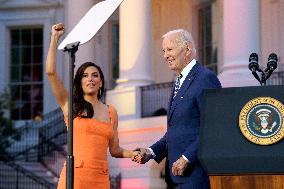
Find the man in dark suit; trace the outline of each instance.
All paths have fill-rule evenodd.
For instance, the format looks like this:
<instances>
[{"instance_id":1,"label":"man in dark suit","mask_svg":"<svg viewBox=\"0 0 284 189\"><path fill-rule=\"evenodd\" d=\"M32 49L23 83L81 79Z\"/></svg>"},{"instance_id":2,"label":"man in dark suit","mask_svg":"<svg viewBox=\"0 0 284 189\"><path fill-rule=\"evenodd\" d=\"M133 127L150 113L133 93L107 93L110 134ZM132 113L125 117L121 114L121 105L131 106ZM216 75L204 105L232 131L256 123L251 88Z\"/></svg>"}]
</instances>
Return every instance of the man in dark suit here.
<instances>
[{"instance_id":1,"label":"man in dark suit","mask_svg":"<svg viewBox=\"0 0 284 189\"><path fill-rule=\"evenodd\" d=\"M149 148L137 148L141 153L132 160L143 164L153 158L159 164L166 156L166 181L172 184L179 189L206 189L210 188L209 178L197 158L199 139L201 100L201 94L203 89L216 88L221 88L221 84L215 74L209 70L205 68L194 59L196 52L193 39L190 33L182 29L167 32L163 37L162 47L164 54L164 58L170 69L176 72L178 76L173 87L172 95L169 101L167 117L167 131L163 137Z\"/></svg>"}]
</instances>

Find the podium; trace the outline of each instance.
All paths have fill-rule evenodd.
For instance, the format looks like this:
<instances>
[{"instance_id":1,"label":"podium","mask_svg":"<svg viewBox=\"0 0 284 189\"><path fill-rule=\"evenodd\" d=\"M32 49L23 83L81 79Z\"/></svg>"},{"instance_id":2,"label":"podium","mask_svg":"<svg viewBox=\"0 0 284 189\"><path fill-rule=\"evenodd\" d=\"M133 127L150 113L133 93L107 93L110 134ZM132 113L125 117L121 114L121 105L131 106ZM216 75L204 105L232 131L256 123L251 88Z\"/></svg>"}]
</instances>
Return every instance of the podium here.
<instances>
[{"instance_id":1,"label":"podium","mask_svg":"<svg viewBox=\"0 0 284 189\"><path fill-rule=\"evenodd\" d=\"M283 129L284 107L282 103L284 102L284 86L263 86L261 87L241 87L217 89L209 89L204 91L203 96L201 115L200 142L199 151L199 160L209 175L210 181L211 189L276 189L284 188L284 139L282 139L284 134Z\"/></svg>"}]
</instances>

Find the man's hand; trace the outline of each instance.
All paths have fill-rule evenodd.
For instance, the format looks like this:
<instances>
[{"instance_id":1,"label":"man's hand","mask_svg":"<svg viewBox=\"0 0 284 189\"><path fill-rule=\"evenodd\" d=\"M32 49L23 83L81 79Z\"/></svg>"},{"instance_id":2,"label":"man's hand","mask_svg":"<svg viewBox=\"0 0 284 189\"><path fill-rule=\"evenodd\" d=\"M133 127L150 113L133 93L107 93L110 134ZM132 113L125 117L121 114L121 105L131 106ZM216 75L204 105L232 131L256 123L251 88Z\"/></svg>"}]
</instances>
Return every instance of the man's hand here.
<instances>
[{"instance_id":1,"label":"man's hand","mask_svg":"<svg viewBox=\"0 0 284 189\"><path fill-rule=\"evenodd\" d=\"M173 175L175 176L179 176L183 175L183 174L189 163L182 157L180 157L177 161L173 163L172 170Z\"/></svg>"},{"instance_id":2,"label":"man's hand","mask_svg":"<svg viewBox=\"0 0 284 189\"><path fill-rule=\"evenodd\" d=\"M134 150L137 151L138 151L138 155L131 157L131 160L140 164L144 164L149 161L152 157L151 151L149 149L145 148L138 148Z\"/></svg>"},{"instance_id":3,"label":"man's hand","mask_svg":"<svg viewBox=\"0 0 284 189\"><path fill-rule=\"evenodd\" d=\"M136 158L135 157L139 155L139 151L134 150L130 150L131 156L130 157L132 161Z\"/></svg>"}]
</instances>

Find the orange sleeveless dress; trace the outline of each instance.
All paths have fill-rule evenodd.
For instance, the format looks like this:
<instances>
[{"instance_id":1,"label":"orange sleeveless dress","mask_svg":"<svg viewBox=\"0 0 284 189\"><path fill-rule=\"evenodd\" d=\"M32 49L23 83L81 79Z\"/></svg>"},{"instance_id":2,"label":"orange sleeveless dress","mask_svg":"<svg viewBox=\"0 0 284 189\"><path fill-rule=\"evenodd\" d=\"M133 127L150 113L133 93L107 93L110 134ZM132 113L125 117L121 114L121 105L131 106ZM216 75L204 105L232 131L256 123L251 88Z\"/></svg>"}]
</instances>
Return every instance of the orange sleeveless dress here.
<instances>
[{"instance_id":1,"label":"orange sleeveless dress","mask_svg":"<svg viewBox=\"0 0 284 189\"><path fill-rule=\"evenodd\" d=\"M110 189L110 184L107 157L107 150L109 142L113 134L113 126L117 119L114 113L114 107L108 106L110 118L110 122L108 123L97 120L93 118L75 118L73 122L73 142L74 164L74 189ZM57 189L66 189L66 163L64 163L64 166L61 172L60 177L58 184Z\"/></svg>"}]
</instances>

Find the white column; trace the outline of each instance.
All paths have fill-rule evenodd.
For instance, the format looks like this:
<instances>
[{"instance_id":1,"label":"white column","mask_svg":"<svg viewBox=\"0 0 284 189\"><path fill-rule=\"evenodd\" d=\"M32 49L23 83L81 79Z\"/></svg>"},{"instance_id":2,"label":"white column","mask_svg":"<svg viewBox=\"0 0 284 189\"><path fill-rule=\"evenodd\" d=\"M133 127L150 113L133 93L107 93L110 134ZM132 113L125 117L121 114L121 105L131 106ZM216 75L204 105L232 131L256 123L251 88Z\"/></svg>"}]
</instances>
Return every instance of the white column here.
<instances>
[{"instance_id":1,"label":"white column","mask_svg":"<svg viewBox=\"0 0 284 189\"><path fill-rule=\"evenodd\" d=\"M151 83L152 79L151 66L152 68L151 59L151 36L152 38L151 29L151 0L124 0L120 7L120 48L120 52L119 69L120 77L117 81L118 87L133 86L139 86Z\"/></svg>"},{"instance_id":2,"label":"white column","mask_svg":"<svg viewBox=\"0 0 284 189\"><path fill-rule=\"evenodd\" d=\"M221 82L223 87L248 86L258 85L258 82L253 76L248 68L249 58L250 54L254 52L259 54L260 50L260 42L259 9L259 0L238 0L236 1L224 0L223 15L223 38L223 47L224 61L219 78Z\"/></svg>"},{"instance_id":3,"label":"white column","mask_svg":"<svg viewBox=\"0 0 284 189\"><path fill-rule=\"evenodd\" d=\"M117 109L120 120L125 119L123 120L140 118L141 114L141 95L139 86L150 84L152 81L151 45L152 47L151 39L152 35L151 30L151 0L124 0L120 7L120 16L119 20L120 28L120 54L119 67L120 77L117 81L118 86L114 90L108 91L106 99L107 103L113 105Z\"/></svg>"},{"instance_id":4,"label":"white column","mask_svg":"<svg viewBox=\"0 0 284 189\"><path fill-rule=\"evenodd\" d=\"M73 29L89 10L89 9L95 5L98 1L90 0L85 0L81 1L75 0L68 0L67 2L66 17L66 35ZM87 43L83 45L81 45L76 53L76 65L75 70L83 63L87 61L91 61L94 62L95 58L95 48L94 44L93 39Z\"/></svg>"}]
</instances>

